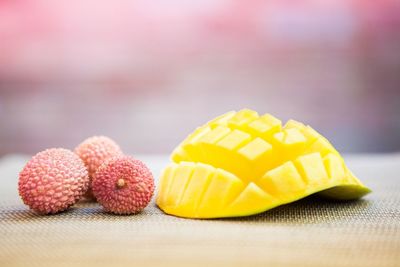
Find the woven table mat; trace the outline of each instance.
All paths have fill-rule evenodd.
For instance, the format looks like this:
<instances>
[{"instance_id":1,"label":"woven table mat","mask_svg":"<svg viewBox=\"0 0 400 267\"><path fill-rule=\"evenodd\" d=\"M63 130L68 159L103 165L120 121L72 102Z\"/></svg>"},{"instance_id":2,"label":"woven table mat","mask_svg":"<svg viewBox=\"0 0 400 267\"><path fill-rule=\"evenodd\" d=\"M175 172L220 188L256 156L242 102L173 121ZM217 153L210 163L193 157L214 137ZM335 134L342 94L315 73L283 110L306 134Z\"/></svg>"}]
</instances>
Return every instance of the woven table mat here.
<instances>
[{"instance_id":1,"label":"woven table mat","mask_svg":"<svg viewBox=\"0 0 400 267\"><path fill-rule=\"evenodd\" d=\"M400 154L390 155L364 155L345 157L351 170L368 186L372 188L373 193L361 200L348 202L336 202L323 200L314 196L251 217L213 220L198 220L184 219L166 215L156 207L154 201L140 214L129 216L117 216L104 213L101 207L94 203L82 202L65 212L50 216L38 216L21 203L17 191L18 173L28 158L21 156L8 156L0 160L0 266L97 266L296 266L400 266ZM139 156L148 164L157 178L161 169L168 161L166 156Z\"/></svg>"}]
</instances>

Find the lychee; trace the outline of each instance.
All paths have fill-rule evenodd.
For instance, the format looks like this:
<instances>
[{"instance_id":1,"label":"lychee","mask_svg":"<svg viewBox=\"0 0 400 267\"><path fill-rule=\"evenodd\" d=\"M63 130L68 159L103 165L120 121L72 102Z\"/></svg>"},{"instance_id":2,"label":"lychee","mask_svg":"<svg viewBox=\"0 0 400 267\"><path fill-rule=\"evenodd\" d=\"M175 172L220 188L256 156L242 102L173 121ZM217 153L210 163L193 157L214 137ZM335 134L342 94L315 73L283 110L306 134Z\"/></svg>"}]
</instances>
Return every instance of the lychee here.
<instances>
[{"instance_id":1,"label":"lychee","mask_svg":"<svg viewBox=\"0 0 400 267\"><path fill-rule=\"evenodd\" d=\"M113 157L123 155L122 151L116 142L109 138L104 136L94 136L85 140L75 148L75 152L83 161L88 170L90 180L92 180L95 173L102 163ZM85 196L89 199L94 199L91 188L91 181L89 185L89 190Z\"/></svg>"},{"instance_id":2,"label":"lychee","mask_svg":"<svg viewBox=\"0 0 400 267\"><path fill-rule=\"evenodd\" d=\"M65 210L78 201L84 194L87 190L89 185L89 179L87 170L82 160L76 154L69 150L61 148L53 148L41 152L32 157L27 163L19 175L19 181L18 185L19 193L24 203L37 212L41 214L53 214Z\"/></svg>"},{"instance_id":3,"label":"lychee","mask_svg":"<svg viewBox=\"0 0 400 267\"><path fill-rule=\"evenodd\" d=\"M119 156L121 157L116 157L104 163L97 171L92 182L93 193L99 203L103 206L106 211L118 214L131 214L138 213L148 205L154 193L154 181L152 173L142 161L133 158L129 156Z\"/></svg>"}]
</instances>

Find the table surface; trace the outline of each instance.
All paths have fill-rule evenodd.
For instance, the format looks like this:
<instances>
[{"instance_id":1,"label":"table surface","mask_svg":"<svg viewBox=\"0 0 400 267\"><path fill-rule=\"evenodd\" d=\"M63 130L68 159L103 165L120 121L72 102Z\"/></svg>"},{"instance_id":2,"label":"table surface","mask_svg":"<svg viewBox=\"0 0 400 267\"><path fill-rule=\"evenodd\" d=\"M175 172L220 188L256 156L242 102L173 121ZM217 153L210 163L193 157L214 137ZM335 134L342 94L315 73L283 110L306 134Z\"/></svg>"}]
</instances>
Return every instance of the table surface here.
<instances>
[{"instance_id":1,"label":"table surface","mask_svg":"<svg viewBox=\"0 0 400 267\"><path fill-rule=\"evenodd\" d=\"M158 209L153 201L142 213L130 216L118 216L105 213L98 204L85 202L76 205L68 211L56 215L46 216L37 215L24 206L17 193L17 185L18 173L29 158L19 155L10 155L0 159L0 266L160 266L363 266L400 266L400 154L388 154L386 155L354 155L345 157L350 168L374 192L360 200L348 202L334 202L321 199L314 196L251 217L210 220L195 220L179 218L167 215ZM139 156L150 166L156 178L168 161L167 156Z\"/></svg>"}]
</instances>

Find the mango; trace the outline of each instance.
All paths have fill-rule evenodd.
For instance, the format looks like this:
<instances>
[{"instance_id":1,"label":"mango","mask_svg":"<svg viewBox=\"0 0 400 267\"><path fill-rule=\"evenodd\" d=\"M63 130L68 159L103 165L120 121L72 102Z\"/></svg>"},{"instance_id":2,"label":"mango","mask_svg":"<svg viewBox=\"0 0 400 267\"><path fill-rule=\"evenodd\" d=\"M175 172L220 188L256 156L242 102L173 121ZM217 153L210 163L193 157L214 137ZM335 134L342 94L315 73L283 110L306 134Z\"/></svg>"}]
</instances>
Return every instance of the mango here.
<instances>
[{"instance_id":1,"label":"mango","mask_svg":"<svg viewBox=\"0 0 400 267\"><path fill-rule=\"evenodd\" d=\"M259 116L257 112L245 109L237 112L229 112L213 120L198 128L183 141L173 152L171 156L172 162L162 171L156 203L165 213L185 218L213 218L247 216L263 212L278 206L292 202L313 194L333 199L346 200L357 199L372 191L362 184L347 167L342 157L329 141L312 128L294 120L290 120L283 127L280 120L269 114Z\"/></svg>"}]
</instances>

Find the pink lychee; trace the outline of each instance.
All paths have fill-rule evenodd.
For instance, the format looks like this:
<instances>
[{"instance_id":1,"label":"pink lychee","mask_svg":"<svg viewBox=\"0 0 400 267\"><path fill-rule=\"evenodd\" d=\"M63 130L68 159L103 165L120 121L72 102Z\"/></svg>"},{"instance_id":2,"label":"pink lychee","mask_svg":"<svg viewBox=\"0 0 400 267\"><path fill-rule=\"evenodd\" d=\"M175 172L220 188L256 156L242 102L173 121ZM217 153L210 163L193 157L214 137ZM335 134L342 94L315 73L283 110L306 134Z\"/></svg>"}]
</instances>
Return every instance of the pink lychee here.
<instances>
[{"instance_id":1,"label":"pink lychee","mask_svg":"<svg viewBox=\"0 0 400 267\"><path fill-rule=\"evenodd\" d=\"M63 148L53 148L41 152L32 157L27 163L19 175L19 180L18 184L19 194L25 204L35 211L41 214L53 214L65 210L78 201L84 194L87 190L89 185L89 178L87 170L81 159L71 151Z\"/></svg>"},{"instance_id":2,"label":"pink lychee","mask_svg":"<svg viewBox=\"0 0 400 267\"><path fill-rule=\"evenodd\" d=\"M119 156L121 157L116 157L104 163L97 171L92 182L93 193L99 203L103 206L106 211L118 214L131 214L138 213L148 205L154 193L154 181L152 173L142 161L133 158L129 156Z\"/></svg>"},{"instance_id":3,"label":"pink lychee","mask_svg":"<svg viewBox=\"0 0 400 267\"><path fill-rule=\"evenodd\" d=\"M82 159L88 170L89 174L90 180L92 180L95 173L102 163L113 157L123 155L122 151L116 142L109 138L104 136L94 136L85 140L75 148L75 153ZM91 181L89 185L89 190L85 196L90 199L94 199L91 188Z\"/></svg>"}]
</instances>

